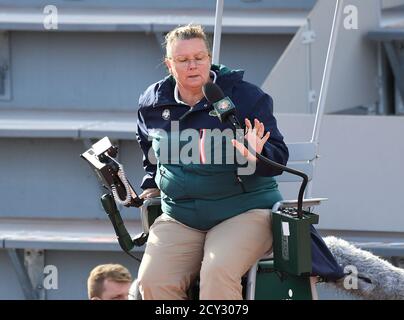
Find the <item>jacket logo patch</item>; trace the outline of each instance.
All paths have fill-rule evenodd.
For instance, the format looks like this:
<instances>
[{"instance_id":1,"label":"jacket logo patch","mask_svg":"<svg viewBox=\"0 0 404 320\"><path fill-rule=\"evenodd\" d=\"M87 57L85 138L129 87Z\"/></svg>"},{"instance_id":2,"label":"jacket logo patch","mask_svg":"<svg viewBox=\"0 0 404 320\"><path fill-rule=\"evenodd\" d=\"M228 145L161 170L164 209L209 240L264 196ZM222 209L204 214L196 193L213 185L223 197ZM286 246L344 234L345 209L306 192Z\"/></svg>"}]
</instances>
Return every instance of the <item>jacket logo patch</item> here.
<instances>
[{"instance_id":1,"label":"jacket logo patch","mask_svg":"<svg viewBox=\"0 0 404 320\"><path fill-rule=\"evenodd\" d=\"M162 113L162 118L165 120L169 120L170 118L170 111L169 109L165 109Z\"/></svg>"},{"instance_id":2,"label":"jacket logo patch","mask_svg":"<svg viewBox=\"0 0 404 320\"><path fill-rule=\"evenodd\" d=\"M229 102L230 101L224 100L223 100L219 102L217 107L218 107L219 110L224 111L225 111L231 108L231 106Z\"/></svg>"},{"instance_id":3,"label":"jacket logo patch","mask_svg":"<svg viewBox=\"0 0 404 320\"><path fill-rule=\"evenodd\" d=\"M216 111L217 110L211 110L209 113L209 115L214 117L218 117L218 115Z\"/></svg>"}]
</instances>

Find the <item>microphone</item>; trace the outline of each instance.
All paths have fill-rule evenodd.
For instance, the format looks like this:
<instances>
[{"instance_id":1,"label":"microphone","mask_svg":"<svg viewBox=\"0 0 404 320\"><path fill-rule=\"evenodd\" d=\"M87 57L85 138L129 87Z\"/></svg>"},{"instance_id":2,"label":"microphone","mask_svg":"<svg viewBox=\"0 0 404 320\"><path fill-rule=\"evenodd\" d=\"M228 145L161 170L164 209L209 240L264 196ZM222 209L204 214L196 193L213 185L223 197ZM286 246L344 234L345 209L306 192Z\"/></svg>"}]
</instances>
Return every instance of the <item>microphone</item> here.
<instances>
[{"instance_id":1,"label":"microphone","mask_svg":"<svg viewBox=\"0 0 404 320\"><path fill-rule=\"evenodd\" d=\"M242 130L236 130L236 137L238 141L242 141L244 137L243 129L235 114L236 112L236 107L230 98L225 96L221 88L216 84L212 82L208 82L203 86L202 90L205 97L213 106L217 114L220 121L221 122L229 121L235 129L242 129ZM297 212L299 219L303 218L303 210L302 206L303 202L304 191L308 182L308 176L303 172L285 166L265 157L259 153L255 153L256 158L268 165L301 177L303 180L299 191L298 200L298 207ZM248 141L244 139L244 145L248 150Z\"/></svg>"},{"instance_id":2,"label":"microphone","mask_svg":"<svg viewBox=\"0 0 404 320\"><path fill-rule=\"evenodd\" d=\"M219 86L212 82L209 82L204 85L202 89L203 93L206 98L213 106L218 116L219 120L223 123L227 121L230 121L234 128L238 129L242 129L241 125L236 116L236 108L234 104L229 97L225 96L222 90Z\"/></svg>"},{"instance_id":3,"label":"microphone","mask_svg":"<svg viewBox=\"0 0 404 320\"><path fill-rule=\"evenodd\" d=\"M385 300L402 300L404 296L404 270L393 265L387 261L382 259L370 252L360 248L355 244L339 238L328 236L323 239L338 263L346 271L351 271L352 275L347 275L344 281L329 282L333 287L364 299ZM355 282L353 280L357 278ZM352 286L356 284L356 287Z\"/></svg>"}]
</instances>

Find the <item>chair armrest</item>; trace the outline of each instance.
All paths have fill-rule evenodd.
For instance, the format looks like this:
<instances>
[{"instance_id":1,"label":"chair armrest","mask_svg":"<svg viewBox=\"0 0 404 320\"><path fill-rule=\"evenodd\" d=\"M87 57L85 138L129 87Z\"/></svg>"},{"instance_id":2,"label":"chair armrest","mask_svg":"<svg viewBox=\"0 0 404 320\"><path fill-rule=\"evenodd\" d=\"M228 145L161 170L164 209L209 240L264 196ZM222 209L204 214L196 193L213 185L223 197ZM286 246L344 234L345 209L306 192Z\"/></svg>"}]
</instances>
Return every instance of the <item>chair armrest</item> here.
<instances>
[{"instance_id":1,"label":"chair armrest","mask_svg":"<svg viewBox=\"0 0 404 320\"><path fill-rule=\"evenodd\" d=\"M157 217L162 213L161 208L161 198L159 197L155 197L157 198L152 198L146 199L141 207L140 217L141 217L142 226L144 234L148 234L149 233L149 229L152 224Z\"/></svg>"},{"instance_id":2,"label":"chair armrest","mask_svg":"<svg viewBox=\"0 0 404 320\"><path fill-rule=\"evenodd\" d=\"M272 210L274 212L284 208L290 208L297 207L298 201L299 200L283 200L278 202L273 205ZM303 199L303 209L315 206L320 205L322 201L325 201L329 199L327 198L310 198L308 199Z\"/></svg>"}]
</instances>

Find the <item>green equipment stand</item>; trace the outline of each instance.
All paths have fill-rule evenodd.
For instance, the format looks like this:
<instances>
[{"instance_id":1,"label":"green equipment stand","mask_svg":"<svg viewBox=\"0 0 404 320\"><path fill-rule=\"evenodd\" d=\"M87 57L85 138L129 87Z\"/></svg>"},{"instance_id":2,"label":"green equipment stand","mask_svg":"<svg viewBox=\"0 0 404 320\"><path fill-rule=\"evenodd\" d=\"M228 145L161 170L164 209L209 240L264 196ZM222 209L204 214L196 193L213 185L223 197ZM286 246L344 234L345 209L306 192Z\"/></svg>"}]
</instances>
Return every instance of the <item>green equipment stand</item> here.
<instances>
[{"instance_id":1,"label":"green equipment stand","mask_svg":"<svg viewBox=\"0 0 404 320\"><path fill-rule=\"evenodd\" d=\"M274 259L275 263L274 264L275 269L286 272L293 275L306 275L310 274L312 269L311 246L311 234L310 230L311 224L317 224L319 219L318 215L303 210L303 214L300 218L292 208L274 212L272 216L273 224L272 228L274 241L273 243Z\"/></svg>"},{"instance_id":2,"label":"green equipment stand","mask_svg":"<svg viewBox=\"0 0 404 320\"><path fill-rule=\"evenodd\" d=\"M313 292L310 276L312 270L311 239L311 224L317 224L319 219L318 215L307 211L299 210L295 208L284 208L272 213L273 251L273 260L262 260L258 262L256 275L255 296L255 300L310 300L316 297L316 293Z\"/></svg>"},{"instance_id":3,"label":"green equipment stand","mask_svg":"<svg viewBox=\"0 0 404 320\"><path fill-rule=\"evenodd\" d=\"M278 271L274 267L274 263L273 259L268 261L259 261L256 279L255 300L313 300L311 285L309 276L298 276Z\"/></svg>"}]
</instances>

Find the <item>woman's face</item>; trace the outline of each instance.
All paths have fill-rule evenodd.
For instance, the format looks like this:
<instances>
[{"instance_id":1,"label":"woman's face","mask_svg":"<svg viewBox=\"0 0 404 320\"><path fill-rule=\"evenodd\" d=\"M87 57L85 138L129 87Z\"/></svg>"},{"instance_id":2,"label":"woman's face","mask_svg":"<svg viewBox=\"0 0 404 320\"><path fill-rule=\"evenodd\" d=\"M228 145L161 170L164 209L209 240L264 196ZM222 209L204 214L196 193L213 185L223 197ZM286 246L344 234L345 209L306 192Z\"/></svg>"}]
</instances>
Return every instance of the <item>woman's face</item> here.
<instances>
[{"instance_id":1,"label":"woman's face","mask_svg":"<svg viewBox=\"0 0 404 320\"><path fill-rule=\"evenodd\" d=\"M209 53L205 43L202 39L194 38L195 39L183 40L176 40L172 43L170 56L165 61L167 67L176 80L180 88L191 91L199 91L205 83L207 83L209 79L211 63Z\"/></svg>"}]
</instances>

